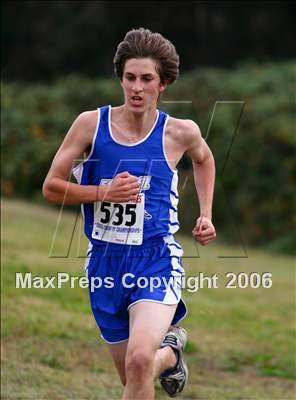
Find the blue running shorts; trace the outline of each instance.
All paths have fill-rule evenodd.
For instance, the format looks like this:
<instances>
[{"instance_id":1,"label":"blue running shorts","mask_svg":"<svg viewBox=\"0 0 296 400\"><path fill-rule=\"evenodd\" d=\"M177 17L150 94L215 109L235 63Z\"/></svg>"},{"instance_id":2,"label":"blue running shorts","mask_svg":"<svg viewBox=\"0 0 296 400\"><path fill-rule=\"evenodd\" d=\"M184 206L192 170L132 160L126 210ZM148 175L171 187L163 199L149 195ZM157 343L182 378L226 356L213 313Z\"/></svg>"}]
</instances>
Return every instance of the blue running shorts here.
<instances>
[{"instance_id":1,"label":"blue running shorts","mask_svg":"<svg viewBox=\"0 0 296 400\"><path fill-rule=\"evenodd\" d=\"M87 253L87 258L85 266L86 272L89 282L89 291L91 308L103 339L110 344L114 344L128 340L129 336L129 310L132 305L142 301L148 301L166 304L178 304L172 324L176 324L186 316L187 311L186 306L181 297L182 281L184 277L184 271L181 258L183 254L182 246L171 235L164 237L151 239L139 246L124 245L109 243L94 246L90 243Z\"/></svg>"}]
</instances>

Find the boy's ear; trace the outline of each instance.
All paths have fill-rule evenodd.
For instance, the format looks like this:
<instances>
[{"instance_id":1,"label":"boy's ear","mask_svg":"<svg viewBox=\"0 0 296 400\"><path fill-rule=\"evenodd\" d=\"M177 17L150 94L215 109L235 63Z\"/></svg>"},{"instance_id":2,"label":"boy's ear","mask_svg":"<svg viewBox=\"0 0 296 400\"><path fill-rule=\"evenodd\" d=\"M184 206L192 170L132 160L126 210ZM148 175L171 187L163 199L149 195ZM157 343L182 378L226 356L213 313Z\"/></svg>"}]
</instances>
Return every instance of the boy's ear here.
<instances>
[{"instance_id":1,"label":"boy's ear","mask_svg":"<svg viewBox=\"0 0 296 400\"><path fill-rule=\"evenodd\" d=\"M161 93L165 90L168 84L166 83L168 82L163 82L165 83L160 83L160 85L159 89Z\"/></svg>"}]
</instances>

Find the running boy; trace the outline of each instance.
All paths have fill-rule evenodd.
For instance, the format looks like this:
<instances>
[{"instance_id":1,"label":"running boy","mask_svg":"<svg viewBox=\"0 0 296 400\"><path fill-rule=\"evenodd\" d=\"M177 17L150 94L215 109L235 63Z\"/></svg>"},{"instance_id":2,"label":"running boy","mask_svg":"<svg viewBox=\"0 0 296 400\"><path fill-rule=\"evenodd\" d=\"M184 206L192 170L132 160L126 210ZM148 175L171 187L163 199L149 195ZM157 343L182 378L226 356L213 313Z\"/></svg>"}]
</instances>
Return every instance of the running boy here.
<instances>
[{"instance_id":1,"label":"running boy","mask_svg":"<svg viewBox=\"0 0 296 400\"><path fill-rule=\"evenodd\" d=\"M179 227L177 211L178 197L177 187L178 177L176 166L185 152L191 157L200 208L200 216L196 220L192 235L204 246L216 237L215 230L211 221L215 171L214 159L197 126L193 121L174 118L157 108L159 97L166 87L177 79L179 71L179 58L172 43L160 34L142 28L129 31L118 46L114 59L115 70L124 94L124 104L116 107L106 106L80 114L72 125L54 159L43 186L43 194L51 203L82 204L86 234L90 242L87 254L86 270L88 277L112 278L114 287L104 286L90 293L91 306L102 337L108 344L113 359L124 387L122 400L154 400L154 380L159 377L163 387L172 398L182 391L188 379L188 371L183 355L187 337L185 329L175 325L186 315L186 308L181 296L181 282L184 272L181 261L183 250L174 237ZM88 152L88 157L73 170L78 183L68 182L74 161L80 158L84 152ZM161 282L152 289L139 283L141 278Z\"/></svg>"}]
</instances>

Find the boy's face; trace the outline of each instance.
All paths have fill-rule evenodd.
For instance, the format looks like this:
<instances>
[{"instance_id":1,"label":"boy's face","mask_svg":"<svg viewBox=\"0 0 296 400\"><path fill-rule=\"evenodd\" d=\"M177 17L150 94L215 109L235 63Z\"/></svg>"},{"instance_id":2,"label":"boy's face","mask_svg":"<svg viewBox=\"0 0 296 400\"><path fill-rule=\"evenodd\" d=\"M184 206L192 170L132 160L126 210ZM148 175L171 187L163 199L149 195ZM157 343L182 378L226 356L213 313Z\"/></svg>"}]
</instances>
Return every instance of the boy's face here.
<instances>
[{"instance_id":1,"label":"boy's face","mask_svg":"<svg viewBox=\"0 0 296 400\"><path fill-rule=\"evenodd\" d=\"M121 85L124 91L125 103L129 110L141 113L152 107L156 107L159 94L164 91L166 85L161 83L159 75L156 68L156 61L150 58L134 58L126 61L123 72L123 76L121 81Z\"/></svg>"}]
</instances>

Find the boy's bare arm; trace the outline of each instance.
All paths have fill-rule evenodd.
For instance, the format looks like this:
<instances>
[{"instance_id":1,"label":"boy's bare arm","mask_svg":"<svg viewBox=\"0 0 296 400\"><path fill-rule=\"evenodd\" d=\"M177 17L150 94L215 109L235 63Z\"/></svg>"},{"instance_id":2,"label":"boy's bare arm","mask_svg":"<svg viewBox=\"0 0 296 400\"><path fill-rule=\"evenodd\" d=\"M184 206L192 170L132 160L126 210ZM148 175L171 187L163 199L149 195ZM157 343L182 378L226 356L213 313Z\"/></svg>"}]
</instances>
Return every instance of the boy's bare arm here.
<instances>
[{"instance_id":1,"label":"boy's bare arm","mask_svg":"<svg viewBox=\"0 0 296 400\"><path fill-rule=\"evenodd\" d=\"M54 203L75 204L94 202L99 200L120 201L126 201L133 200L138 192L139 186L137 179L126 172L117 175L113 180L112 184L107 186L91 185L82 185L70 182L70 177L75 160L80 159L84 151L91 145L97 122L97 111L90 111L79 115L72 125L54 158L51 166L43 185L43 195L49 201Z\"/></svg>"},{"instance_id":2,"label":"boy's bare arm","mask_svg":"<svg viewBox=\"0 0 296 400\"><path fill-rule=\"evenodd\" d=\"M215 179L215 165L214 158L210 149L203 138L197 125L192 121L187 121L187 128L184 137L186 144L186 151L192 161L196 191L198 196L200 208L200 216L197 220L192 232L196 240L204 246L216 237L215 229L211 221L212 219L212 208Z\"/></svg>"}]
</instances>

